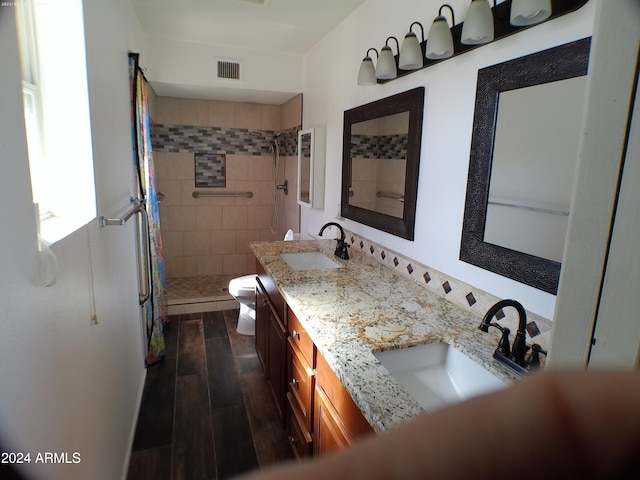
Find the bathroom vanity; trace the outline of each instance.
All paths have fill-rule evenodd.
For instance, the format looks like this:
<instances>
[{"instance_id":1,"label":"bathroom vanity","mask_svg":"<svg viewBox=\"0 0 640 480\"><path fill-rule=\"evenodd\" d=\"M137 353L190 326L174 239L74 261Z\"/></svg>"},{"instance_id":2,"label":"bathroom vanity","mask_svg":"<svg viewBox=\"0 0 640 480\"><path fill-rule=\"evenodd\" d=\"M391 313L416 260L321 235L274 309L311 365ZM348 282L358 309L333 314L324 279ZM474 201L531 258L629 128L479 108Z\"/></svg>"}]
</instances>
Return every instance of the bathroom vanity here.
<instances>
[{"instance_id":1,"label":"bathroom vanity","mask_svg":"<svg viewBox=\"0 0 640 480\"><path fill-rule=\"evenodd\" d=\"M256 344L256 349L294 453L299 459L349 445L355 438L375 432L315 345L299 319L285 303L272 278L257 261Z\"/></svg>"},{"instance_id":2,"label":"bathroom vanity","mask_svg":"<svg viewBox=\"0 0 640 480\"><path fill-rule=\"evenodd\" d=\"M378 359L374 353L425 344L442 343L450 345L507 385L520 377L492 358L497 342L497 336L482 333L478 328L481 318L397 273L363 253L351 248L349 261L334 257L335 240L280 242L255 242L250 245L256 257L258 277L256 319L256 346L294 451L300 458L347 446L359 437L400 425L426 410ZM281 253L318 252L332 261L321 268L286 262Z\"/></svg>"}]
</instances>

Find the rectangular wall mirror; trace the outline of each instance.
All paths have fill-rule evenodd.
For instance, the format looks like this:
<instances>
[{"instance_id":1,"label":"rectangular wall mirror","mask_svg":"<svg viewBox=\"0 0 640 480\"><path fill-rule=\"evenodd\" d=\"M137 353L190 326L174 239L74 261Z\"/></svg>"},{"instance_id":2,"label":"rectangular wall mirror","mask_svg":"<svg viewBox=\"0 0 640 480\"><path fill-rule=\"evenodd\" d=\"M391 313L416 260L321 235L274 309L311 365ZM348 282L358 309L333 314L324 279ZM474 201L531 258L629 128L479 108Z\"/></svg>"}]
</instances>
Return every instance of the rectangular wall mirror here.
<instances>
[{"instance_id":1,"label":"rectangular wall mirror","mask_svg":"<svg viewBox=\"0 0 640 480\"><path fill-rule=\"evenodd\" d=\"M343 166L341 212L342 216L406 239L413 240L422 130L422 120L424 104L424 87L419 88L348 110L344 112Z\"/></svg>"},{"instance_id":2,"label":"rectangular wall mirror","mask_svg":"<svg viewBox=\"0 0 640 480\"><path fill-rule=\"evenodd\" d=\"M482 69L478 73L476 99L466 199L460 253L461 260L553 294L557 291L577 158L590 45L591 39L587 38Z\"/></svg>"},{"instance_id":3,"label":"rectangular wall mirror","mask_svg":"<svg viewBox=\"0 0 640 480\"><path fill-rule=\"evenodd\" d=\"M298 183L297 200L298 204L311 208L324 208L324 202L325 152L326 147L325 132L324 128L312 128L298 131Z\"/></svg>"}]
</instances>

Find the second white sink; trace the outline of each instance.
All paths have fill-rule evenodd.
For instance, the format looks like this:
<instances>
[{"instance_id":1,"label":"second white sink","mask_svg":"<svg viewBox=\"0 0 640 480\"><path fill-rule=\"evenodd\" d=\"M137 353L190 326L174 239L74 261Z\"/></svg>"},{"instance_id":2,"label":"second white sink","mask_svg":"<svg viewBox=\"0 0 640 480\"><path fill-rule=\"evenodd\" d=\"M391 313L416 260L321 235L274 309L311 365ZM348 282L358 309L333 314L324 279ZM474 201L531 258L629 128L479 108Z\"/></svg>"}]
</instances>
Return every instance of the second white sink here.
<instances>
[{"instance_id":1,"label":"second white sink","mask_svg":"<svg viewBox=\"0 0 640 480\"><path fill-rule=\"evenodd\" d=\"M433 343L401 349L373 353L382 364L425 410L432 411L443 406L506 387L507 384L454 347L445 343Z\"/></svg>"},{"instance_id":2,"label":"second white sink","mask_svg":"<svg viewBox=\"0 0 640 480\"><path fill-rule=\"evenodd\" d=\"M321 252L315 251L310 252L304 252L282 253L280 255L291 268L295 270L309 270L342 268L343 265L332 260Z\"/></svg>"}]
</instances>

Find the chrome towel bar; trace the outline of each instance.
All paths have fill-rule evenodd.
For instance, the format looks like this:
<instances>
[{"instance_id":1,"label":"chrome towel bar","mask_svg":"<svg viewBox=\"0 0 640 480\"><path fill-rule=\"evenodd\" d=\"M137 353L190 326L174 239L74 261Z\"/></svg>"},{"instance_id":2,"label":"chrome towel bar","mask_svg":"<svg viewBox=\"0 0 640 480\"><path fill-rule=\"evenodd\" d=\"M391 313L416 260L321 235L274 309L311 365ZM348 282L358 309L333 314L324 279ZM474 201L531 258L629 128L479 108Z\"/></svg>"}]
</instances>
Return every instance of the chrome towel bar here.
<instances>
[{"instance_id":1,"label":"chrome towel bar","mask_svg":"<svg viewBox=\"0 0 640 480\"><path fill-rule=\"evenodd\" d=\"M569 216L569 211L560 209L544 208L533 206L494 200L489 200L487 204L493 205L513 208L517 208L536 212L564 216Z\"/></svg>"},{"instance_id":2,"label":"chrome towel bar","mask_svg":"<svg viewBox=\"0 0 640 480\"><path fill-rule=\"evenodd\" d=\"M107 218L101 215L98 220L100 227L111 226L120 226L125 225L128 220L134 215L140 211L144 209L144 201L137 199L132 198L131 201L134 205L133 207L120 218Z\"/></svg>"},{"instance_id":3,"label":"chrome towel bar","mask_svg":"<svg viewBox=\"0 0 640 480\"><path fill-rule=\"evenodd\" d=\"M149 242L149 218L144 200L136 198L131 198L132 208L119 218L107 218L103 216L99 217L99 227L112 226L124 226L130 218L137 214L140 214L140 221L136 221L137 249L138 274L140 279L139 304L142 306L149 301L152 290L151 253Z\"/></svg>"}]
</instances>

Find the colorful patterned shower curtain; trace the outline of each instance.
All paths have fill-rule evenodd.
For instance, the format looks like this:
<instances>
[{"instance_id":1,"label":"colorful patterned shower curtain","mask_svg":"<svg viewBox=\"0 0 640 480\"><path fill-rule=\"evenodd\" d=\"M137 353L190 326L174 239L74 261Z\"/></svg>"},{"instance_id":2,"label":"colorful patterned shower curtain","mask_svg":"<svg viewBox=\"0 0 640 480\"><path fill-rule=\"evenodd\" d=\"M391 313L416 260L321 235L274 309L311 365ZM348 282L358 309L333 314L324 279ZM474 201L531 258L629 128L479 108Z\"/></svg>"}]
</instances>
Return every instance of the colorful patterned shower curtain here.
<instances>
[{"instance_id":1,"label":"colorful patterned shower curtain","mask_svg":"<svg viewBox=\"0 0 640 480\"><path fill-rule=\"evenodd\" d=\"M150 126L150 119L148 109L147 83L138 63L139 55L132 52L129 57L130 86L132 110L133 146L134 169L137 179L140 198L144 199L149 221L149 245L151 260L151 291L146 313L147 355L145 362L148 367L164 359L165 347L163 332L163 325L167 320L166 308L163 295L166 287L166 282L164 260L162 256L162 244L160 228L160 219L152 154ZM147 263L147 258L142 260Z\"/></svg>"}]
</instances>

